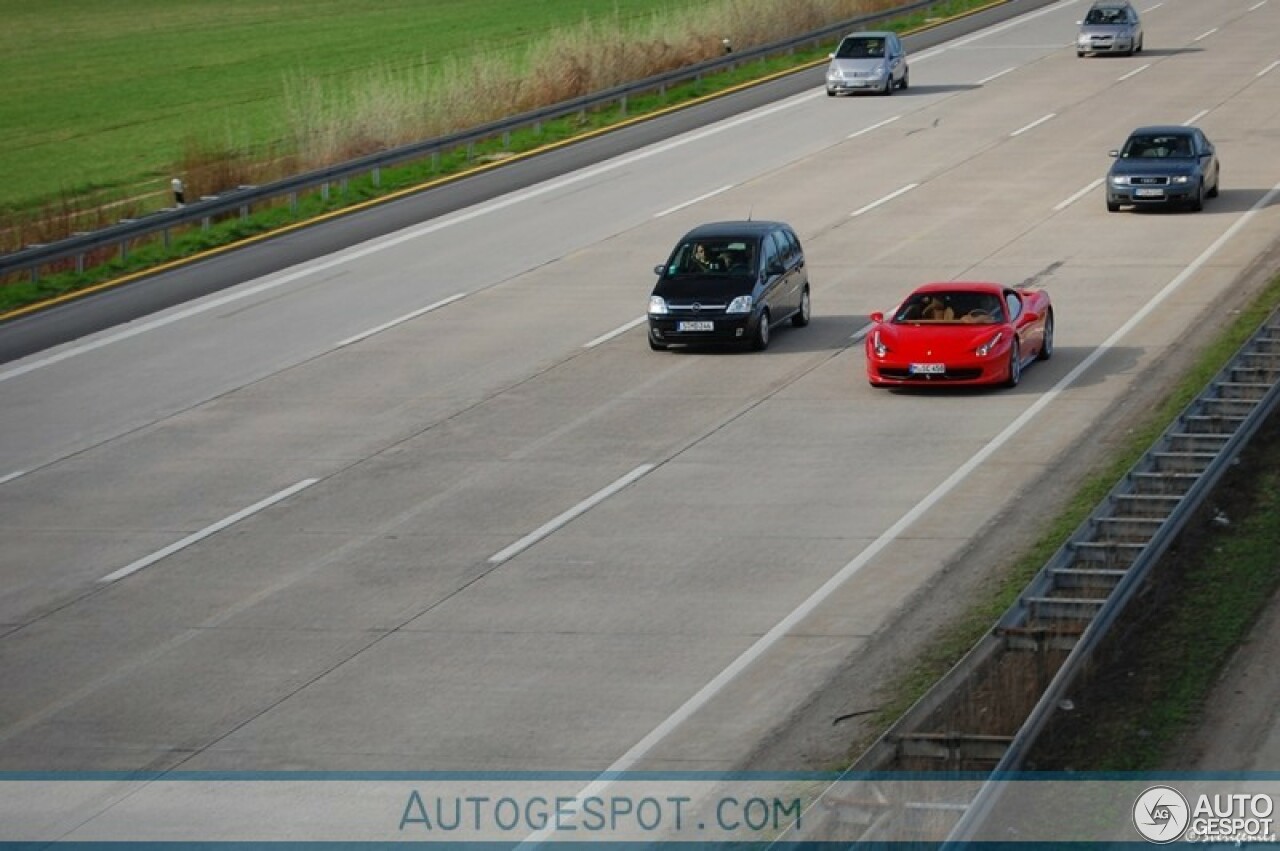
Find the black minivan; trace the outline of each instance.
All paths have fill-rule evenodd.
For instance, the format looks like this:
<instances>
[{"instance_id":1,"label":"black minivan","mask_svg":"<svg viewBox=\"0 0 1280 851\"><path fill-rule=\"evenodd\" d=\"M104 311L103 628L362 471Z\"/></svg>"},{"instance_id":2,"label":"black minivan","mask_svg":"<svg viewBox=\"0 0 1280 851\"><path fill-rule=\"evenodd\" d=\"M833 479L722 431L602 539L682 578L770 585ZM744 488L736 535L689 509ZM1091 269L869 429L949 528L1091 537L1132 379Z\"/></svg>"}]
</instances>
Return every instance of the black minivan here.
<instances>
[{"instance_id":1,"label":"black minivan","mask_svg":"<svg viewBox=\"0 0 1280 851\"><path fill-rule=\"evenodd\" d=\"M659 278L648 303L649 347L662 351L674 344L706 344L741 343L761 351L769 346L771 327L789 319L796 328L810 323L810 289L802 246L792 228L785 223L766 221L741 221L704 224L688 232L678 243L667 262L654 268Z\"/></svg>"}]
</instances>

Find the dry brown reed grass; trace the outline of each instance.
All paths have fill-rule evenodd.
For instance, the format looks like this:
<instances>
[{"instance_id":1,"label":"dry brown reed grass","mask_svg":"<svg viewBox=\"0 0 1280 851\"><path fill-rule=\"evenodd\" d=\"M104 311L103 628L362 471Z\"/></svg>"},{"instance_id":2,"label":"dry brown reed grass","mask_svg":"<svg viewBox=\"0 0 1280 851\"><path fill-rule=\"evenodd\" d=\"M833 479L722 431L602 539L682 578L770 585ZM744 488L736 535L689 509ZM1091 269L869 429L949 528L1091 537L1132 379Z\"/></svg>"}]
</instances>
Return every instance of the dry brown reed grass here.
<instances>
[{"instance_id":1,"label":"dry brown reed grass","mask_svg":"<svg viewBox=\"0 0 1280 851\"><path fill-rule=\"evenodd\" d=\"M664 11L642 19L625 19L618 15L585 20L520 49L455 57L407 71L383 68L343 81L292 78L285 81L286 116L291 143L303 167L315 167L424 138L442 135L716 57L723 52L722 40L727 38L738 51L870 13L900 6L903 0L722 0L718 3Z\"/></svg>"}]
</instances>

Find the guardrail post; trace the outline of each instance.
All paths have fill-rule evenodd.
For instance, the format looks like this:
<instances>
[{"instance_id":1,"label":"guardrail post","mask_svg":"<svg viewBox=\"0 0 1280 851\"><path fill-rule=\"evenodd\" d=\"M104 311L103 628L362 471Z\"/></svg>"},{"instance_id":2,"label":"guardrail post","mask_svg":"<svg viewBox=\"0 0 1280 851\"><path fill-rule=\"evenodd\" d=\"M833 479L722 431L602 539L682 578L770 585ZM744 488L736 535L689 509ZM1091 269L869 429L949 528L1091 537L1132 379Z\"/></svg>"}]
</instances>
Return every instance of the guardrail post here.
<instances>
[{"instance_id":1,"label":"guardrail post","mask_svg":"<svg viewBox=\"0 0 1280 851\"><path fill-rule=\"evenodd\" d=\"M249 204L242 204L240 207L240 218L243 220L247 220L249 217ZM166 234L167 237L167 231Z\"/></svg>"},{"instance_id":2,"label":"guardrail post","mask_svg":"<svg viewBox=\"0 0 1280 851\"><path fill-rule=\"evenodd\" d=\"M466 151L466 157L468 162L472 161L474 154L474 143L468 143Z\"/></svg>"},{"instance_id":3,"label":"guardrail post","mask_svg":"<svg viewBox=\"0 0 1280 851\"><path fill-rule=\"evenodd\" d=\"M505 150L510 150L511 135L509 131L505 131L503 135L503 146Z\"/></svg>"},{"instance_id":4,"label":"guardrail post","mask_svg":"<svg viewBox=\"0 0 1280 851\"><path fill-rule=\"evenodd\" d=\"M83 252L76 255L76 274L83 274L85 266L85 256Z\"/></svg>"},{"instance_id":5,"label":"guardrail post","mask_svg":"<svg viewBox=\"0 0 1280 851\"><path fill-rule=\"evenodd\" d=\"M171 233L169 227L162 230L162 245L167 253L171 247Z\"/></svg>"},{"instance_id":6,"label":"guardrail post","mask_svg":"<svg viewBox=\"0 0 1280 851\"><path fill-rule=\"evenodd\" d=\"M329 199L329 182L324 182L321 187L321 191L322 199L327 202Z\"/></svg>"},{"instance_id":7,"label":"guardrail post","mask_svg":"<svg viewBox=\"0 0 1280 851\"><path fill-rule=\"evenodd\" d=\"M628 107L627 100L627 96L623 94L619 102L620 112L620 116L625 117L627 114Z\"/></svg>"},{"instance_id":8,"label":"guardrail post","mask_svg":"<svg viewBox=\"0 0 1280 851\"><path fill-rule=\"evenodd\" d=\"M372 182L374 186L380 188L381 184L380 177L380 167L375 166L372 171Z\"/></svg>"},{"instance_id":9,"label":"guardrail post","mask_svg":"<svg viewBox=\"0 0 1280 851\"><path fill-rule=\"evenodd\" d=\"M292 192L288 194L290 209L292 213L297 213L298 207L298 196L296 192Z\"/></svg>"},{"instance_id":10,"label":"guardrail post","mask_svg":"<svg viewBox=\"0 0 1280 851\"><path fill-rule=\"evenodd\" d=\"M536 121L533 128L535 136L542 136L542 121Z\"/></svg>"}]
</instances>

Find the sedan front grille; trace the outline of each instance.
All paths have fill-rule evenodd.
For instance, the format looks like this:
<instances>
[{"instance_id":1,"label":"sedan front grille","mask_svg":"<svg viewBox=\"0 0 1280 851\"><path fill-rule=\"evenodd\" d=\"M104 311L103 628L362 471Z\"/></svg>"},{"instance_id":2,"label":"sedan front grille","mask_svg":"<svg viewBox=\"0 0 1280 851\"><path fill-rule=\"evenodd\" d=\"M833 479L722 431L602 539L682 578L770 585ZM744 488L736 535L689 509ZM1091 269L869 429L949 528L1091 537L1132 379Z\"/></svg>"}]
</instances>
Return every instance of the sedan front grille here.
<instances>
[{"instance_id":1,"label":"sedan front grille","mask_svg":"<svg viewBox=\"0 0 1280 851\"><path fill-rule=\"evenodd\" d=\"M1130 182L1135 185L1168 185L1171 179L1166 176L1145 176L1143 177L1133 177Z\"/></svg>"}]
</instances>

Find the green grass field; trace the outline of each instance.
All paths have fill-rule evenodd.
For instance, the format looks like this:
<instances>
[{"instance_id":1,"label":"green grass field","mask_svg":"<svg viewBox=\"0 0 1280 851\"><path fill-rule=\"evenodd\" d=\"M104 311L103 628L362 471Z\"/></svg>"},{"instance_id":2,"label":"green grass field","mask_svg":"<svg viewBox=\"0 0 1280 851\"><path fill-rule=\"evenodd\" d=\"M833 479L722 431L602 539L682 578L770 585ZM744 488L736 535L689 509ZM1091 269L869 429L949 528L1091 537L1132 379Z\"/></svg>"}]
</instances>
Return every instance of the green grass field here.
<instances>
[{"instance_id":1,"label":"green grass field","mask_svg":"<svg viewBox=\"0 0 1280 851\"><path fill-rule=\"evenodd\" d=\"M170 176L162 172L180 160L191 139L216 148L238 149L287 136L284 100L287 79L330 79L378 69L405 69L478 53L517 50L555 30L598 18L643 18L676 5L671 0L219 0L0 0L0 160L0 211L101 187L124 192L153 190ZM683 9L716 0L684 0Z\"/></svg>"}]
</instances>

